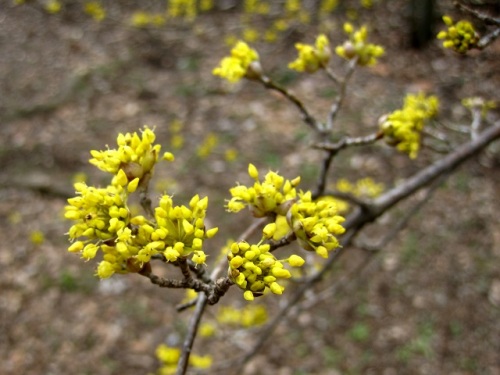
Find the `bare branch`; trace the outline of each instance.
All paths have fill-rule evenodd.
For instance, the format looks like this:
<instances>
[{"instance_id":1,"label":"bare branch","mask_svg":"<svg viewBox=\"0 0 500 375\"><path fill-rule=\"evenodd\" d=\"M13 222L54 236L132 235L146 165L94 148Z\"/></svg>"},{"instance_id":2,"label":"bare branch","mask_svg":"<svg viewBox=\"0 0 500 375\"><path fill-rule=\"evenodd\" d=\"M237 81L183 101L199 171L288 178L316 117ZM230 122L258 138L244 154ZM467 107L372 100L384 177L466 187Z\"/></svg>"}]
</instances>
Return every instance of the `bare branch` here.
<instances>
[{"instance_id":1,"label":"bare branch","mask_svg":"<svg viewBox=\"0 0 500 375\"><path fill-rule=\"evenodd\" d=\"M340 84L339 93L335 101L331 106L327 121L326 127L327 131L333 129L333 123L342 105L345 95L347 84L353 74L358 62L358 58L356 57L350 61L348 65L348 69L344 78L339 82ZM324 69L327 71L327 74L330 74L334 77L332 73L330 73L328 69Z\"/></svg>"},{"instance_id":2,"label":"bare branch","mask_svg":"<svg viewBox=\"0 0 500 375\"><path fill-rule=\"evenodd\" d=\"M458 8L460 10L471 15L481 21L488 25L495 25L500 26L500 18L495 18L471 8L465 5L458 1L454 1L454 6Z\"/></svg>"},{"instance_id":3,"label":"bare branch","mask_svg":"<svg viewBox=\"0 0 500 375\"><path fill-rule=\"evenodd\" d=\"M396 187L374 200L372 207L370 209L373 219L377 217L400 201L406 198L444 173L450 173L463 162L478 153L490 143L500 137L500 120L494 125L488 128L479 134L477 138L468 143L462 145L453 152L431 165L420 171L400 185Z\"/></svg>"},{"instance_id":4,"label":"bare branch","mask_svg":"<svg viewBox=\"0 0 500 375\"><path fill-rule=\"evenodd\" d=\"M477 44L477 48L482 49L486 48L489 45L494 41L500 36L500 27L497 28L491 32L485 35L479 40Z\"/></svg>"},{"instance_id":5,"label":"bare branch","mask_svg":"<svg viewBox=\"0 0 500 375\"><path fill-rule=\"evenodd\" d=\"M326 142L313 145L313 148L322 149L327 151L324 155L323 160L321 164L321 168L315 190L312 193L313 199L323 195L326 188L328 172L332 161L335 155L341 150L349 146L358 146L373 143L384 135L380 132L362 137L345 137L335 143Z\"/></svg>"},{"instance_id":6,"label":"bare branch","mask_svg":"<svg viewBox=\"0 0 500 375\"><path fill-rule=\"evenodd\" d=\"M362 146L370 144L375 142L383 137L383 132L378 132L366 136L358 137L344 137L335 143L326 142L318 143L314 144L312 147L316 149L320 149L336 153L345 148L352 146Z\"/></svg>"},{"instance_id":7,"label":"bare branch","mask_svg":"<svg viewBox=\"0 0 500 375\"><path fill-rule=\"evenodd\" d=\"M301 113L303 121L316 132L323 132L323 128L322 124L315 119L307 110L301 101L295 96L286 89L273 82L270 78L266 76L260 77L260 82L267 88L279 92L297 107Z\"/></svg>"}]
</instances>

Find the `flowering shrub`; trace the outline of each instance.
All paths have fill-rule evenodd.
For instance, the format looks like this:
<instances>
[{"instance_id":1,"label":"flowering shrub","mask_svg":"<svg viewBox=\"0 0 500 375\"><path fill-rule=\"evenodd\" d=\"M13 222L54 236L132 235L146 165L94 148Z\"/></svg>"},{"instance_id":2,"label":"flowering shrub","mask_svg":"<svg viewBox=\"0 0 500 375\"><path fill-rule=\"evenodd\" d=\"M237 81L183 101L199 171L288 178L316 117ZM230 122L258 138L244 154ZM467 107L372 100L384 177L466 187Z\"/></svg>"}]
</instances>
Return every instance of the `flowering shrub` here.
<instances>
[{"instance_id":1,"label":"flowering shrub","mask_svg":"<svg viewBox=\"0 0 500 375\"><path fill-rule=\"evenodd\" d=\"M214 335L214 326L198 324L206 304L215 305L233 285L238 287L245 302L267 294L282 295L289 286L287 280L299 277L303 285L290 300L295 301L329 270L335 259L362 229L396 204L465 160L463 153L453 153L415 177L408 184L385 191L383 186L366 177L352 184L342 177L328 186L329 168L335 156L345 148L370 145L381 141L415 160L423 146L426 124L438 115L439 99L425 93L407 94L402 107L379 118L379 127L371 134L355 137L343 134L334 126L346 95L346 88L356 68L376 65L385 52L383 47L368 41L368 26L357 28L346 22L342 28L348 39L332 49L326 33L318 34L313 45L296 43L297 58L287 64L288 68L301 73L322 74L335 86L336 96L324 120L320 120L311 114L304 103L288 89L275 82L263 69L258 52L246 42L256 36L249 32L245 40L237 40L229 52L212 71L214 75L233 83L246 79L277 93L297 109L302 119L312 133L313 147L322 153L321 168L316 187L300 190L301 177L290 179L270 170L262 178L256 166L250 163L247 171L253 182L247 185L238 182L229 191L230 195L225 207L229 213L247 212L256 220L253 228L238 239L229 241L212 274L208 273L207 259L210 255L205 244L218 232L218 228L208 228L207 221L208 198L195 194L187 204L174 203L174 197L164 194L152 202L147 192L156 166L163 160L174 162L174 155L168 151L162 154L154 130L146 126L139 132L118 134L115 148L91 152L90 164L111 175L109 185L96 187L81 181L75 183L76 196L69 199L64 216L73 222L67 234L71 242L68 251L79 254L86 261L99 257L96 274L101 279L118 274L132 273L145 277L160 287L188 289L194 296L183 303L179 310L195 305L197 309L191 327L194 332L182 350L164 345L158 347L157 356L162 363L161 374L168 374L191 365L200 369L210 368L212 361L210 356L189 355L197 329L206 338ZM478 36L470 24L465 22L454 24L450 17L444 17L448 30L439 34L446 46L462 53L479 44ZM134 14L131 22L137 27L159 26L168 18L194 19L198 11L195 1L171 1L166 15ZM310 15L299 1L285 1L286 17L273 23L275 30L286 30L289 19L296 18L307 23ZM257 325L267 320L267 313L255 310L246 315L226 312L245 327ZM484 117L493 104L480 98L470 98L463 101L464 106ZM212 153L218 142L217 136L210 132L195 153L203 159ZM169 133L171 148L180 149L184 146L181 123L173 123ZM244 1L245 12L264 15L270 12L270 3L256 1ZM152 265L154 261L176 267L179 272L165 279L155 274ZM98 21L104 19L105 13L96 2L89 2L85 8L86 13ZM471 156L495 138L492 134L483 144L474 143L466 155ZM133 196L140 200L143 212L137 215L129 208ZM323 1L320 8L328 12L336 7L337 2ZM226 150L226 160L235 159L236 148ZM338 75L332 67L344 63L344 75ZM199 9L211 9L213 2L199 2ZM473 127L472 138L477 139L477 127ZM283 313L295 302L286 302ZM371 2L365 1L363 6L370 7ZM320 262L310 260L317 257Z\"/></svg>"}]
</instances>

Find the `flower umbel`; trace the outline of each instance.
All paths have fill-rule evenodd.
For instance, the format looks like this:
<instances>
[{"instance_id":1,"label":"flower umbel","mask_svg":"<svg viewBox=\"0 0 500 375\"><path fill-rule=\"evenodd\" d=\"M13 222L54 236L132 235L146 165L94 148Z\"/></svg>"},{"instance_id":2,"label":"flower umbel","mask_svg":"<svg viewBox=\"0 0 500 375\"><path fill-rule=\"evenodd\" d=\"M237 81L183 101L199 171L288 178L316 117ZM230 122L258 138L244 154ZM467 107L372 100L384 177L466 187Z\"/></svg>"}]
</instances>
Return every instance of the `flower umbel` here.
<instances>
[{"instance_id":1,"label":"flower umbel","mask_svg":"<svg viewBox=\"0 0 500 375\"><path fill-rule=\"evenodd\" d=\"M277 259L270 251L270 245L264 244L251 245L244 241L233 243L227 256L229 263L228 275L234 283L244 290L244 299L251 301L254 297L262 295L267 289L276 294L281 295L285 289L282 285L278 283L278 279L287 279L291 277L291 273L285 268L283 262Z\"/></svg>"},{"instance_id":2,"label":"flower umbel","mask_svg":"<svg viewBox=\"0 0 500 375\"><path fill-rule=\"evenodd\" d=\"M310 251L314 251L323 258L327 258L330 251L340 247L339 241L335 237L344 233L346 229L340 224L346 219L338 214L338 210L334 201L321 199L313 202L311 192L300 193L297 203L293 204L287 215L287 220L289 225L295 234L299 243L303 249Z\"/></svg>"},{"instance_id":3,"label":"flower umbel","mask_svg":"<svg viewBox=\"0 0 500 375\"><path fill-rule=\"evenodd\" d=\"M222 59L218 67L213 70L214 75L224 78L233 83L238 81L242 78L245 77L250 79L259 77L261 74L258 52L251 48L243 41L238 41L231 51L230 56Z\"/></svg>"},{"instance_id":4,"label":"flower umbel","mask_svg":"<svg viewBox=\"0 0 500 375\"><path fill-rule=\"evenodd\" d=\"M258 171L254 165L250 164L248 169L249 175L256 181L252 187L247 187L243 185L238 185L230 189L232 197L227 204L228 211L233 212L238 212L248 205L254 217L272 216L278 214L285 215L288 210L290 205L297 195L295 187L300 183L300 176L290 181L276 173L271 171L266 174L264 181L260 182Z\"/></svg>"},{"instance_id":5,"label":"flower umbel","mask_svg":"<svg viewBox=\"0 0 500 375\"><path fill-rule=\"evenodd\" d=\"M317 37L314 46L300 43L295 45L299 55L297 59L288 65L288 68L301 72L315 73L318 69L323 68L328 64L331 53L328 38L323 33Z\"/></svg>"},{"instance_id":6,"label":"flower umbel","mask_svg":"<svg viewBox=\"0 0 500 375\"><path fill-rule=\"evenodd\" d=\"M409 157L413 159L417 156L420 146L421 132L427 120L433 117L437 114L439 103L437 97L433 96L426 97L422 92L416 95L412 94L407 95L404 102L403 108L395 111L381 118L379 122L386 141L389 145L396 146L398 150L409 154Z\"/></svg>"},{"instance_id":7,"label":"flower umbel","mask_svg":"<svg viewBox=\"0 0 500 375\"><path fill-rule=\"evenodd\" d=\"M469 50L475 47L479 40L479 37L473 26L469 21L463 20L454 23L451 17L444 15L443 20L448 29L438 33L437 38L439 39L443 39L443 47L455 50L456 52L464 54Z\"/></svg>"},{"instance_id":8,"label":"flower umbel","mask_svg":"<svg viewBox=\"0 0 500 375\"><path fill-rule=\"evenodd\" d=\"M345 59L350 60L357 58L357 64L364 66L370 66L376 64L378 58L382 56L385 52L383 47L375 44L367 43L368 33L366 26L363 26L355 31L354 27L349 23L344 23L344 32L348 35L349 39L340 46L337 46L335 50L336 54Z\"/></svg>"},{"instance_id":9,"label":"flower umbel","mask_svg":"<svg viewBox=\"0 0 500 375\"><path fill-rule=\"evenodd\" d=\"M104 257L97 267L97 275L101 278L107 278L117 273L139 272L153 255L162 254L167 261L173 262L190 257L195 264L205 264L206 256L202 249L204 240L215 235L217 228L206 229L204 221L208 204L208 197L201 199L197 194L189 201L189 206L174 206L172 198L167 195L162 196L150 219L140 215L133 216L127 206L129 196L136 191L140 180L144 178L147 186L146 173L150 174L154 165L157 161L160 145L153 145L155 136L152 130L145 128L142 139L135 133L119 134L117 142L119 146L118 150L96 151L92 152L94 158L90 162L103 170L114 174L110 184L105 188L96 188L80 182L74 184L77 193L76 197L68 199L68 204L65 209L65 218L76 222L70 229L68 234L73 243L67 250L80 253L85 260L95 258L100 249ZM172 160L174 155L166 153L164 158Z\"/></svg>"}]
</instances>

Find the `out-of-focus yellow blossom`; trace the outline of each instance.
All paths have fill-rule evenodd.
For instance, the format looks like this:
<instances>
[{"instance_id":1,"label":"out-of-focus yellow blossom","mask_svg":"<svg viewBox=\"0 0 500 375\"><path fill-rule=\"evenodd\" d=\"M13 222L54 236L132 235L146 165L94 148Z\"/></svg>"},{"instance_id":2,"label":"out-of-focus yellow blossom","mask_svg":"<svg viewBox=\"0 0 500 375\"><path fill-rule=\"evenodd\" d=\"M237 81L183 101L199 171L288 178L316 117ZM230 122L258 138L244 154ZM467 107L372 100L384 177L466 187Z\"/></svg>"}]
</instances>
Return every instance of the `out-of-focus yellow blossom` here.
<instances>
[{"instance_id":1,"label":"out-of-focus yellow blossom","mask_svg":"<svg viewBox=\"0 0 500 375\"><path fill-rule=\"evenodd\" d=\"M147 26L150 22L150 16L148 13L141 11L137 11L132 14L131 21L130 21L133 26L140 28Z\"/></svg>"},{"instance_id":2,"label":"out-of-focus yellow blossom","mask_svg":"<svg viewBox=\"0 0 500 375\"><path fill-rule=\"evenodd\" d=\"M179 18L181 17L187 20L191 21L196 18L197 12L196 0L169 0L168 4L167 13L168 16L174 18Z\"/></svg>"},{"instance_id":3,"label":"out-of-focus yellow blossom","mask_svg":"<svg viewBox=\"0 0 500 375\"><path fill-rule=\"evenodd\" d=\"M199 7L202 12L205 12L210 10L213 9L214 5L214 1L212 0L200 0L199 3Z\"/></svg>"},{"instance_id":4,"label":"out-of-focus yellow blossom","mask_svg":"<svg viewBox=\"0 0 500 375\"><path fill-rule=\"evenodd\" d=\"M249 304L240 309L235 308L231 306L226 306L220 307L216 317L217 321L222 324L227 325L241 326L247 328L258 326L267 322L268 316L265 306L253 304Z\"/></svg>"},{"instance_id":5,"label":"out-of-focus yellow blossom","mask_svg":"<svg viewBox=\"0 0 500 375\"><path fill-rule=\"evenodd\" d=\"M291 13L296 13L300 11L301 9L301 1L299 0L286 0L284 7L285 7L285 11Z\"/></svg>"},{"instance_id":6,"label":"out-of-focus yellow blossom","mask_svg":"<svg viewBox=\"0 0 500 375\"><path fill-rule=\"evenodd\" d=\"M171 375L176 373L177 362L179 361L181 354L181 350L178 348L168 346L164 344L160 344L156 350L156 355L162 364L158 371L158 375ZM200 369L208 369L212 364L212 359L210 355L202 356L198 355L192 352L189 359L189 364L193 367Z\"/></svg>"},{"instance_id":7,"label":"out-of-focus yellow blossom","mask_svg":"<svg viewBox=\"0 0 500 375\"><path fill-rule=\"evenodd\" d=\"M479 39L479 37L473 26L469 21L463 20L454 23L451 17L444 15L443 20L448 29L438 33L437 38L439 39L443 39L443 47L455 50L456 52L464 54L469 50L475 47Z\"/></svg>"},{"instance_id":8,"label":"out-of-focus yellow blossom","mask_svg":"<svg viewBox=\"0 0 500 375\"><path fill-rule=\"evenodd\" d=\"M60 12L62 8L62 4L60 1L56 0L49 0L45 5L45 10L49 13L53 14L58 13Z\"/></svg>"},{"instance_id":9,"label":"out-of-focus yellow blossom","mask_svg":"<svg viewBox=\"0 0 500 375\"><path fill-rule=\"evenodd\" d=\"M215 332L216 332L216 328L214 324L209 322L203 322L200 326L199 331L199 335L202 337L210 337L214 336Z\"/></svg>"},{"instance_id":10,"label":"out-of-focus yellow blossom","mask_svg":"<svg viewBox=\"0 0 500 375\"><path fill-rule=\"evenodd\" d=\"M233 148L228 148L224 153L224 157L226 161L231 162L235 161L238 157L238 152L237 150Z\"/></svg>"},{"instance_id":11,"label":"out-of-focus yellow blossom","mask_svg":"<svg viewBox=\"0 0 500 375\"><path fill-rule=\"evenodd\" d=\"M369 8L373 7L373 0L360 0L361 6L367 9L371 9Z\"/></svg>"},{"instance_id":12,"label":"out-of-focus yellow blossom","mask_svg":"<svg viewBox=\"0 0 500 375\"><path fill-rule=\"evenodd\" d=\"M201 158L205 158L209 156L213 151L219 142L219 140L216 134L214 133L209 133L205 138L202 143L198 148L197 151L197 155Z\"/></svg>"},{"instance_id":13,"label":"out-of-focus yellow blossom","mask_svg":"<svg viewBox=\"0 0 500 375\"><path fill-rule=\"evenodd\" d=\"M299 55L297 59L288 65L288 68L301 72L315 73L318 69L323 68L328 64L331 53L328 39L325 34L320 34L316 39L314 46L300 43L295 45Z\"/></svg>"},{"instance_id":14,"label":"out-of-focus yellow blossom","mask_svg":"<svg viewBox=\"0 0 500 375\"><path fill-rule=\"evenodd\" d=\"M337 46L335 50L336 54L345 59L350 60L357 57L357 64L364 66L370 66L376 64L378 58L384 54L384 48L381 46L373 44L367 42L368 31L365 25L356 30L350 23L345 23L343 28L345 32L350 38L340 46Z\"/></svg>"},{"instance_id":15,"label":"out-of-focus yellow blossom","mask_svg":"<svg viewBox=\"0 0 500 375\"><path fill-rule=\"evenodd\" d=\"M397 148L399 151L408 153L409 157L413 159L417 156L420 148L421 134L426 121L437 114L439 102L436 96L431 96L427 97L422 92L416 95L408 94L405 98L403 108L382 117L379 121L386 143Z\"/></svg>"},{"instance_id":16,"label":"out-of-focus yellow blossom","mask_svg":"<svg viewBox=\"0 0 500 375\"><path fill-rule=\"evenodd\" d=\"M329 13L333 11L337 8L339 4L339 0L322 0L319 10L320 14L323 13Z\"/></svg>"},{"instance_id":17,"label":"out-of-focus yellow blossom","mask_svg":"<svg viewBox=\"0 0 500 375\"><path fill-rule=\"evenodd\" d=\"M250 177L254 179L256 183L251 187L247 187L243 185L238 185L230 189L232 197L227 204L228 211L233 212L239 212L248 205L254 217L273 216L277 214L285 215L288 210L290 205L297 195L296 186L301 182L299 177L292 180L287 180L275 172L269 171L262 182L259 181L259 173L254 165L250 164L248 170Z\"/></svg>"},{"instance_id":18,"label":"out-of-focus yellow blossom","mask_svg":"<svg viewBox=\"0 0 500 375\"><path fill-rule=\"evenodd\" d=\"M231 51L230 56L222 59L218 67L215 68L212 73L217 76L224 78L233 83L238 81L244 77L251 79L256 78L261 76L261 69L259 61L259 56L257 52L242 41L238 41Z\"/></svg>"},{"instance_id":19,"label":"out-of-focus yellow blossom","mask_svg":"<svg viewBox=\"0 0 500 375\"><path fill-rule=\"evenodd\" d=\"M461 101L462 105L470 110L474 109L476 108L480 110L481 112L482 117L485 117L488 111L497 107L497 103L493 100L488 101L480 97L471 97L469 98L465 98Z\"/></svg>"},{"instance_id":20,"label":"out-of-focus yellow blossom","mask_svg":"<svg viewBox=\"0 0 500 375\"><path fill-rule=\"evenodd\" d=\"M257 29L253 28L245 28L243 31L243 39L248 42L256 42L259 38L259 32Z\"/></svg>"},{"instance_id":21,"label":"out-of-focus yellow blossom","mask_svg":"<svg viewBox=\"0 0 500 375\"><path fill-rule=\"evenodd\" d=\"M90 1L84 3L84 12L90 16L96 21L101 21L105 19L106 14L105 10L100 2L96 1Z\"/></svg>"},{"instance_id":22,"label":"out-of-focus yellow blossom","mask_svg":"<svg viewBox=\"0 0 500 375\"><path fill-rule=\"evenodd\" d=\"M359 180L358 179L354 185L346 179L343 178L338 180L336 187L338 191L351 194L356 197L363 198L374 198L380 195L384 190L384 184L380 183L376 183L372 178L367 177Z\"/></svg>"},{"instance_id":23,"label":"out-of-focus yellow blossom","mask_svg":"<svg viewBox=\"0 0 500 375\"><path fill-rule=\"evenodd\" d=\"M195 354L191 354L189 359L189 363L192 367L200 369L207 369L211 367L213 362L212 356L208 355L202 356Z\"/></svg>"},{"instance_id":24,"label":"out-of-focus yellow blossom","mask_svg":"<svg viewBox=\"0 0 500 375\"><path fill-rule=\"evenodd\" d=\"M40 245L45 241L45 237L43 232L39 230L36 230L31 232L29 237L32 244L33 243L35 245Z\"/></svg>"},{"instance_id":25,"label":"out-of-focus yellow blossom","mask_svg":"<svg viewBox=\"0 0 500 375\"><path fill-rule=\"evenodd\" d=\"M163 14L155 13L149 13L141 11L136 11L138 12L133 13L130 23L135 27L141 28L149 26L159 27L164 25L166 23L166 19Z\"/></svg>"},{"instance_id":26,"label":"out-of-focus yellow blossom","mask_svg":"<svg viewBox=\"0 0 500 375\"><path fill-rule=\"evenodd\" d=\"M327 200L321 200L313 201L311 192L300 193L297 203L293 204L287 215L288 224L292 229L297 237L297 239L302 248L309 251L314 251L323 258L327 258L329 252L339 247L340 245L337 237L345 232L345 228L341 224L346 219L338 214L338 209L334 202Z\"/></svg>"},{"instance_id":27,"label":"out-of-focus yellow blossom","mask_svg":"<svg viewBox=\"0 0 500 375\"><path fill-rule=\"evenodd\" d=\"M270 5L267 1L257 0L245 0L244 3L244 12L247 14L259 14L264 15L269 14L270 9Z\"/></svg>"}]
</instances>

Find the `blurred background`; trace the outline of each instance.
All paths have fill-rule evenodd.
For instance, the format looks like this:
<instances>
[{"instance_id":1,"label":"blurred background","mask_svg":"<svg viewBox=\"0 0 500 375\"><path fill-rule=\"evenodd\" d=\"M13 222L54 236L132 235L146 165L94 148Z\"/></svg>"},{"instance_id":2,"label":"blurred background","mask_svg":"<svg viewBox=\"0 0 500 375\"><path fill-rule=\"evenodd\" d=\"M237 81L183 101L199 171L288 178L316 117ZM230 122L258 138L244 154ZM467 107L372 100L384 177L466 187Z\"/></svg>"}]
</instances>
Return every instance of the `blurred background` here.
<instances>
[{"instance_id":1,"label":"blurred background","mask_svg":"<svg viewBox=\"0 0 500 375\"><path fill-rule=\"evenodd\" d=\"M3 0L0 4L0 354L0 374L154 374L161 365L154 353L159 344L180 347L191 311L176 313L175 306L187 298L184 291L162 290L137 275L117 276L100 282L94 275L95 265L67 252L69 223L63 220L63 208L76 180L103 187L110 178L88 164L89 150L113 147L118 133L138 131L145 125L155 129L162 150L174 152L176 161L157 165L151 193L153 201L163 193L174 195L177 204L186 204L193 195L209 196L208 221L220 231L207 248L209 268L217 260L228 240L237 238L252 221L250 215L225 213L224 204L235 182L248 183L247 165L253 162L261 171L276 170L287 178L302 177L302 189L313 188L320 169L321 154L309 147L314 138L294 107L281 97L248 80L230 86L211 73L236 40L243 39L258 50L264 70L279 83L291 89L320 121L325 118L338 91L322 74L303 75L286 68L296 55L295 42L312 43L318 32L326 33L334 47L344 41L343 23L368 24L371 42L384 46L386 54L375 67L358 69L350 82L343 108L335 124L338 134L363 135L376 131L379 116L401 107L405 93L422 91L440 97L440 125L467 126L472 119L460 100L474 95L498 102L500 43L462 57L442 47L434 36L444 27L440 17L447 13L457 20L462 17L448 0L422 1L197 1L195 13L187 1L107 1ZM500 180L498 150L493 147L476 160L468 162L452 175L395 240L375 255L353 245L326 278L307 294L305 303L278 327L272 338L239 373L246 374L487 374L500 375ZM293 282L281 298L263 297L249 307L236 287L217 305L209 308L193 352L213 357L212 369L193 368L190 373L231 374L231 369L216 368L243 354L259 336L259 329L294 289ZM387 189L440 157L435 148L424 148L415 161L383 144L342 152L336 160L329 180L333 187L342 178L354 183L366 176ZM412 206L411 201L389 212L366 231L361 243L375 244ZM498 4L494 1L474 2L477 9L498 16ZM347 69L344 61L334 56L329 66L340 75ZM170 278L175 270L159 266L154 272ZM467 136L453 133L451 145L467 141ZM341 279L337 292L320 294ZM498 110L492 110L487 119L498 119ZM355 271L365 261L362 272Z\"/></svg>"}]
</instances>

